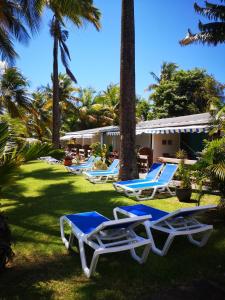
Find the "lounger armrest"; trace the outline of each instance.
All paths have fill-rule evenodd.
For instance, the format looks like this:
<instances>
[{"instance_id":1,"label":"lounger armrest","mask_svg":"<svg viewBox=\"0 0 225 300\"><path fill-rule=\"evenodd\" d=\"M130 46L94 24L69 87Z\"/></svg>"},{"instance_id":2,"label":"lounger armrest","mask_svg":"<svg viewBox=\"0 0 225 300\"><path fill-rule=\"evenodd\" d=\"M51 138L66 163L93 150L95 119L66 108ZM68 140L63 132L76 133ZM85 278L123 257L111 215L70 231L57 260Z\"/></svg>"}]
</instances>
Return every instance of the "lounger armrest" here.
<instances>
[{"instance_id":1,"label":"lounger armrest","mask_svg":"<svg viewBox=\"0 0 225 300\"><path fill-rule=\"evenodd\" d=\"M98 226L98 227L88 234L86 236L87 239L91 237L100 231L109 229L110 230L115 228L116 229L122 227L120 228L127 228L131 227L134 228L147 221L149 221L150 218L151 220L151 215L145 215L147 216L135 217L131 217L118 220L112 220L104 222ZM123 226L124 224L124 227Z\"/></svg>"},{"instance_id":2,"label":"lounger armrest","mask_svg":"<svg viewBox=\"0 0 225 300\"><path fill-rule=\"evenodd\" d=\"M186 208L179 209L173 212L172 212L165 216L157 220L152 222L154 224L163 221L167 219L179 217L191 216L195 216L205 212L206 211L217 207L217 205L207 205L203 206L200 206L196 207Z\"/></svg>"}]
</instances>

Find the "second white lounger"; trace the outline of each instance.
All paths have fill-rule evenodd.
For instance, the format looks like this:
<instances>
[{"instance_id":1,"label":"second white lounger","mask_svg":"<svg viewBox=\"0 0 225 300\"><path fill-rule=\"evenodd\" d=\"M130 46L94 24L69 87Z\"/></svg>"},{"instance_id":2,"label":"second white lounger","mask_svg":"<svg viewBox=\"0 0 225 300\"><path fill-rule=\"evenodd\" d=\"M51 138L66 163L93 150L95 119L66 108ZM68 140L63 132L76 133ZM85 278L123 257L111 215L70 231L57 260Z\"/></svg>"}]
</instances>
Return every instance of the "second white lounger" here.
<instances>
[{"instance_id":1,"label":"second white lounger","mask_svg":"<svg viewBox=\"0 0 225 300\"><path fill-rule=\"evenodd\" d=\"M206 244L213 229L213 225L202 224L194 217L209 210L216 207L216 205L212 205L195 207L180 209L170 213L141 204L130 206L123 206L115 208L113 212L116 219L118 219L118 213L131 217L138 216L151 215L150 219L144 223L148 236L151 241L152 245L152 251L157 254L161 256L166 255L175 236L185 235L191 243L197 246L201 247ZM167 238L162 249L157 247L152 234L152 229L163 232L167 234ZM198 234L198 239L194 237Z\"/></svg>"}]
</instances>

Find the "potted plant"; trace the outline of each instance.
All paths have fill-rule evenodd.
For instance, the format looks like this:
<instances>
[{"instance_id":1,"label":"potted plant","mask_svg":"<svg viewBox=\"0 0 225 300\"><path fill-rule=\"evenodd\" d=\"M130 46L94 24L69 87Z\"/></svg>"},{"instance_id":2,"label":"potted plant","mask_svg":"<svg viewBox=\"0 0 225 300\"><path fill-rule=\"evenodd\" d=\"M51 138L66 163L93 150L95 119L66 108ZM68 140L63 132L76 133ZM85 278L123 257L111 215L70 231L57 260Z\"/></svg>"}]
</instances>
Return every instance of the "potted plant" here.
<instances>
[{"instance_id":1,"label":"potted plant","mask_svg":"<svg viewBox=\"0 0 225 300\"><path fill-rule=\"evenodd\" d=\"M176 157L180 159L180 161L177 173L178 180L180 181L180 186L178 187L176 187L176 195L181 202L189 202L191 198L192 191L191 184L191 173L190 168L186 165L185 164L185 160L186 154L184 150L179 150L176 155Z\"/></svg>"},{"instance_id":2,"label":"potted plant","mask_svg":"<svg viewBox=\"0 0 225 300\"><path fill-rule=\"evenodd\" d=\"M71 156L67 155L66 157L65 155L64 161L64 165L67 166L71 166L72 164L72 160L73 158Z\"/></svg>"}]
</instances>

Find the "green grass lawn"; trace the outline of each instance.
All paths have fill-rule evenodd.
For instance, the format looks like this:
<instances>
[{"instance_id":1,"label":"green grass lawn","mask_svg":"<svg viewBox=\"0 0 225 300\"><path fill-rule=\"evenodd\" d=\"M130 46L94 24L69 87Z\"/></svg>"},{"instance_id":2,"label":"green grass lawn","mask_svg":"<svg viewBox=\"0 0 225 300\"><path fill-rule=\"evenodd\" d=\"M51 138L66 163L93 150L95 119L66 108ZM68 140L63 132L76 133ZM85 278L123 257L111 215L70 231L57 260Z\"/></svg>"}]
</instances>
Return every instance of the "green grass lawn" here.
<instances>
[{"instance_id":1,"label":"green grass lawn","mask_svg":"<svg viewBox=\"0 0 225 300\"><path fill-rule=\"evenodd\" d=\"M207 245L203 248L195 247L182 237L175 240L167 256L162 258L150 252L148 260L144 265L140 265L130 257L128 252L107 255L100 258L97 268L97 273L93 278L87 279L82 272L79 255L76 251L68 253L61 241L59 229L59 217L64 214L95 210L111 218L113 208L120 205L130 205L136 202L115 192L111 184L94 185L88 182L81 176L70 176L63 167L56 165L52 166L41 162L33 162L23 166L18 181L4 192L1 201L1 209L7 214L13 235L13 248L16 255L11 267L0 275L0 299L101 299L152 299L151 296L173 287L190 284L195 280L205 279L222 284L225 280L225 224L215 215L207 215L205 221L213 223L215 229ZM160 209L171 211L181 207L192 206L196 204L179 203L176 197L170 197L146 201L144 203ZM217 203L219 197L205 194L201 204Z\"/></svg>"}]
</instances>

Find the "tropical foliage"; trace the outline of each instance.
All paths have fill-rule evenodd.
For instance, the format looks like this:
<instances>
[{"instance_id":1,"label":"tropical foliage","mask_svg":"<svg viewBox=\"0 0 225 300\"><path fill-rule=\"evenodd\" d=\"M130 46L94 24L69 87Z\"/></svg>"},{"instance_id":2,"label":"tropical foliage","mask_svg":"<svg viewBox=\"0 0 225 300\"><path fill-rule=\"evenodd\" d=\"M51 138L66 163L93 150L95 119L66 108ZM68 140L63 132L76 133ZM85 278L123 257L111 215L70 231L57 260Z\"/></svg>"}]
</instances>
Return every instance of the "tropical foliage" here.
<instances>
[{"instance_id":1,"label":"tropical foliage","mask_svg":"<svg viewBox=\"0 0 225 300\"><path fill-rule=\"evenodd\" d=\"M211 183L212 190L219 190L221 194L221 202L220 206L225 214L225 137L221 138L212 140L213 141L205 141L206 144L204 150L203 150L201 159L193 166L195 178L200 188L200 198L202 194L202 186L205 181L210 179Z\"/></svg>"},{"instance_id":2,"label":"tropical foliage","mask_svg":"<svg viewBox=\"0 0 225 300\"><path fill-rule=\"evenodd\" d=\"M14 46L14 42L17 41L25 44L29 41L30 37L29 32L33 33L37 31L40 19L35 6L35 0L30 1L26 0L1 0L0 3L0 54L1 59L13 63L18 56Z\"/></svg>"},{"instance_id":3,"label":"tropical foliage","mask_svg":"<svg viewBox=\"0 0 225 300\"><path fill-rule=\"evenodd\" d=\"M157 78L157 83L149 85L149 89L152 93L148 99L153 102L151 110L148 116L149 119L172 117L208 112L213 107L221 107L224 93L224 85L215 80L213 76L206 73L206 71L201 69L196 68L191 70L177 70L177 65L173 64L162 65L161 76ZM171 68L166 68L164 67L170 65Z\"/></svg>"},{"instance_id":4,"label":"tropical foliage","mask_svg":"<svg viewBox=\"0 0 225 300\"><path fill-rule=\"evenodd\" d=\"M30 111L32 106L31 103L31 99L28 90L29 84L27 80L18 69L13 67L11 68L6 68L4 72L0 76L0 114L7 112L12 117L16 118L14 117L25 118L24 111Z\"/></svg>"},{"instance_id":5,"label":"tropical foliage","mask_svg":"<svg viewBox=\"0 0 225 300\"><path fill-rule=\"evenodd\" d=\"M202 23L200 20L198 26L200 32L193 34L189 28L188 33L184 39L180 41L180 44L185 46L194 43L200 43L205 44L212 45L216 46L218 44L225 43L225 5L220 4L225 0L221 0L217 3L213 3L206 1L204 7L200 6L196 3L194 4L194 8L196 12L206 18L211 22L207 23Z\"/></svg>"},{"instance_id":6,"label":"tropical foliage","mask_svg":"<svg viewBox=\"0 0 225 300\"><path fill-rule=\"evenodd\" d=\"M6 122L0 122L0 179L1 177L0 185L0 193L1 189L7 186L14 180L15 180L20 166L24 163L31 160L37 159L38 157L48 155L52 148L50 144L44 143L36 142L38 143L30 143L32 144L27 143L22 140L18 140L17 137L18 134L14 131L15 129L10 128Z\"/></svg>"},{"instance_id":7,"label":"tropical foliage","mask_svg":"<svg viewBox=\"0 0 225 300\"><path fill-rule=\"evenodd\" d=\"M143 98L139 99L137 99L136 110L136 115L138 120L145 121L148 119L148 115L151 109L151 105L148 101Z\"/></svg>"}]
</instances>

